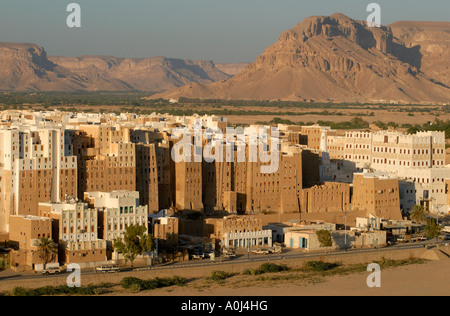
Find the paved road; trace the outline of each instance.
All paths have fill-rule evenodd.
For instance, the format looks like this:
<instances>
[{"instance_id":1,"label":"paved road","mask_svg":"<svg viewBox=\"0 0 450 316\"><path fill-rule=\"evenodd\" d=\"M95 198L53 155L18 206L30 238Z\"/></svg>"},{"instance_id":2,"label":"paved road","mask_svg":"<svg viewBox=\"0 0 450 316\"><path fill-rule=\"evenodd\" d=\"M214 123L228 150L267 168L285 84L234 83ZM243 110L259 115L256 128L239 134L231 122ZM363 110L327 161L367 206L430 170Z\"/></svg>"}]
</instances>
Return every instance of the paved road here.
<instances>
[{"instance_id":1,"label":"paved road","mask_svg":"<svg viewBox=\"0 0 450 316\"><path fill-rule=\"evenodd\" d=\"M435 241L428 241L402 244L398 244L394 246L376 249L371 248L367 249L351 249L344 251L314 252L310 253L293 250L286 250L281 254L258 255L252 254L238 254L236 258L229 260L218 258L213 262L208 259L200 260L192 260L188 262L180 262L149 267L150 266L137 266L133 268L126 268L121 270L124 272L129 271L162 270L184 268L189 268L226 265L253 262L263 262L279 260L289 260L302 259L312 257L323 257L332 256L337 254L342 255L348 255L364 253L374 253L382 251L395 251L409 249L416 249L435 244ZM64 273L60 275L46 275L31 273L18 274L9 270L0 272L0 281L15 280L54 278L67 278L68 274ZM96 274L93 268L82 269L82 275L94 275Z\"/></svg>"}]
</instances>

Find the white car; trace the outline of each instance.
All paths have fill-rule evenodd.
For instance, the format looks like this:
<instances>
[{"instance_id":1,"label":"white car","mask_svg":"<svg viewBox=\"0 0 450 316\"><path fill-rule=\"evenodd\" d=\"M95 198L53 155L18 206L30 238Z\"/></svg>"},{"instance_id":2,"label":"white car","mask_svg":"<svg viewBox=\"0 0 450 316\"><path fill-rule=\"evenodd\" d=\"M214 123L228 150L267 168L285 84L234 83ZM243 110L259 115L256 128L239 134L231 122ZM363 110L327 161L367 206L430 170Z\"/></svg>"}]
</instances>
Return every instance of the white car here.
<instances>
[{"instance_id":1,"label":"white car","mask_svg":"<svg viewBox=\"0 0 450 316\"><path fill-rule=\"evenodd\" d=\"M202 260L205 256L205 254L201 252L197 252L195 253L194 253L192 257L193 259L197 259Z\"/></svg>"}]
</instances>

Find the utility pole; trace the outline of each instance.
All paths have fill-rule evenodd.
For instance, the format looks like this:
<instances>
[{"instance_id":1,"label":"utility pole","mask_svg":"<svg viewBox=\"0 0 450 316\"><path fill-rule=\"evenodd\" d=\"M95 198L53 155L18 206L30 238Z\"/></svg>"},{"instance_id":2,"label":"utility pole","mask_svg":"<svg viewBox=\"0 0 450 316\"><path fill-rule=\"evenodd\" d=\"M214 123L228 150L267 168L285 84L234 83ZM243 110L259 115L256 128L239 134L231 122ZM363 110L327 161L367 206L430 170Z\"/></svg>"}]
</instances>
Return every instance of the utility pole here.
<instances>
[{"instance_id":1,"label":"utility pole","mask_svg":"<svg viewBox=\"0 0 450 316\"><path fill-rule=\"evenodd\" d=\"M247 231L248 235L247 243L248 249L248 260L250 260L250 218L248 218L248 233Z\"/></svg>"},{"instance_id":2,"label":"utility pole","mask_svg":"<svg viewBox=\"0 0 450 316\"><path fill-rule=\"evenodd\" d=\"M348 215L349 211L345 211L344 207L343 206L343 211L342 211L344 215L343 214L344 218L344 251L347 251L347 213ZM351 210L351 205L349 205L349 210Z\"/></svg>"},{"instance_id":3,"label":"utility pole","mask_svg":"<svg viewBox=\"0 0 450 316\"><path fill-rule=\"evenodd\" d=\"M344 250L347 251L347 231L346 233L347 229L347 211L344 211L345 224L344 225Z\"/></svg>"},{"instance_id":4,"label":"utility pole","mask_svg":"<svg viewBox=\"0 0 450 316\"><path fill-rule=\"evenodd\" d=\"M436 224L438 228L439 225L439 208L438 206L434 206L434 208L436 211ZM436 243L438 247L439 241L439 237L440 236L436 235Z\"/></svg>"}]
</instances>

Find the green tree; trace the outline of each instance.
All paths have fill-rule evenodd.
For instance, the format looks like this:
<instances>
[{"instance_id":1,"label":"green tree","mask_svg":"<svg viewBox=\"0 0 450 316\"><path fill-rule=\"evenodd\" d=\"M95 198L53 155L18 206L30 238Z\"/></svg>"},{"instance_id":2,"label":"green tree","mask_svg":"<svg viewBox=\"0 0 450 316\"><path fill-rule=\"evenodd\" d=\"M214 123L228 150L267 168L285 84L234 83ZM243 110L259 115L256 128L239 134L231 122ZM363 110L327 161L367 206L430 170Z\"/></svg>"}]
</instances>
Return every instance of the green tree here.
<instances>
[{"instance_id":1,"label":"green tree","mask_svg":"<svg viewBox=\"0 0 450 316\"><path fill-rule=\"evenodd\" d=\"M414 206L410 213L410 218L415 222L419 223L423 222L426 218L426 216L428 213L422 205L414 205Z\"/></svg>"},{"instance_id":2,"label":"green tree","mask_svg":"<svg viewBox=\"0 0 450 316\"><path fill-rule=\"evenodd\" d=\"M133 263L137 256L141 255L146 252L149 252L153 250L155 244L154 237L148 234L146 226L140 226L132 225L126 228L123 239L120 238L116 238L113 243L114 249L123 255L125 259L125 262L130 261L133 267Z\"/></svg>"},{"instance_id":3,"label":"green tree","mask_svg":"<svg viewBox=\"0 0 450 316\"><path fill-rule=\"evenodd\" d=\"M57 254L57 246L52 239L50 239L46 237L42 237L38 239L37 247L37 251L39 258L43 260L45 268L46 264L55 259Z\"/></svg>"},{"instance_id":4,"label":"green tree","mask_svg":"<svg viewBox=\"0 0 450 316\"><path fill-rule=\"evenodd\" d=\"M428 219L427 224L425 228L425 232L428 239L431 239L439 237L440 233L441 235L442 227L433 219Z\"/></svg>"},{"instance_id":5,"label":"green tree","mask_svg":"<svg viewBox=\"0 0 450 316\"><path fill-rule=\"evenodd\" d=\"M320 243L320 246L323 247L331 247L332 245L332 240L331 236L330 231L326 230L320 230L316 232L316 234Z\"/></svg>"}]
</instances>

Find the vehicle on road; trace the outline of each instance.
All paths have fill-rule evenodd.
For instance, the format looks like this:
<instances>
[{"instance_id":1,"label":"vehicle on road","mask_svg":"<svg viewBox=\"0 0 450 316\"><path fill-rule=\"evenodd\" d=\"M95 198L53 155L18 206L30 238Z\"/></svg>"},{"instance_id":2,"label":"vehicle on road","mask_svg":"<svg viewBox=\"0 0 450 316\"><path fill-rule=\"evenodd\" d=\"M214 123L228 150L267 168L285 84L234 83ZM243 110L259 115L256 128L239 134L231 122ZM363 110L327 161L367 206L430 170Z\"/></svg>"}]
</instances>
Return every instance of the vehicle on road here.
<instances>
[{"instance_id":1,"label":"vehicle on road","mask_svg":"<svg viewBox=\"0 0 450 316\"><path fill-rule=\"evenodd\" d=\"M273 247L272 247L268 249L269 253L273 253L277 254L282 253L282 247L280 246L275 246Z\"/></svg>"},{"instance_id":2,"label":"vehicle on road","mask_svg":"<svg viewBox=\"0 0 450 316\"><path fill-rule=\"evenodd\" d=\"M405 243L409 241L403 236L399 236L397 239L397 242L401 243Z\"/></svg>"},{"instance_id":3,"label":"vehicle on road","mask_svg":"<svg viewBox=\"0 0 450 316\"><path fill-rule=\"evenodd\" d=\"M223 257L231 259L231 258L235 258L236 257L236 253L235 253L234 249L223 249L222 252Z\"/></svg>"},{"instance_id":4,"label":"vehicle on road","mask_svg":"<svg viewBox=\"0 0 450 316\"><path fill-rule=\"evenodd\" d=\"M103 265L96 267L96 272L107 273L116 273L120 272L120 269L118 265Z\"/></svg>"},{"instance_id":5,"label":"vehicle on road","mask_svg":"<svg viewBox=\"0 0 450 316\"><path fill-rule=\"evenodd\" d=\"M442 235L441 234L440 239L445 240L450 240L450 235L448 234L444 235Z\"/></svg>"},{"instance_id":6,"label":"vehicle on road","mask_svg":"<svg viewBox=\"0 0 450 316\"><path fill-rule=\"evenodd\" d=\"M63 272L61 267L50 267L42 270L42 274L47 275L57 275Z\"/></svg>"},{"instance_id":7,"label":"vehicle on road","mask_svg":"<svg viewBox=\"0 0 450 316\"><path fill-rule=\"evenodd\" d=\"M259 249L252 250L252 253L257 254L268 254L270 253L269 250L265 249L257 248Z\"/></svg>"},{"instance_id":8,"label":"vehicle on road","mask_svg":"<svg viewBox=\"0 0 450 316\"><path fill-rule=\"evenodd\" d=\"M416 237L418 238L417 239L420 241L426 241L427 239L425 235L420 235Z\"/></svg>"},{"instance_id":9,"label":"vehicle on road","mask_svg":"<svg viewBox=\"0 0 450 316\"><path fill-rule=\"evenodd\" d=\"M194 259L201 260L205 258L205 254L202 252L197 252L192 255L192 259Z\"/></svg>"}]
</instances>

